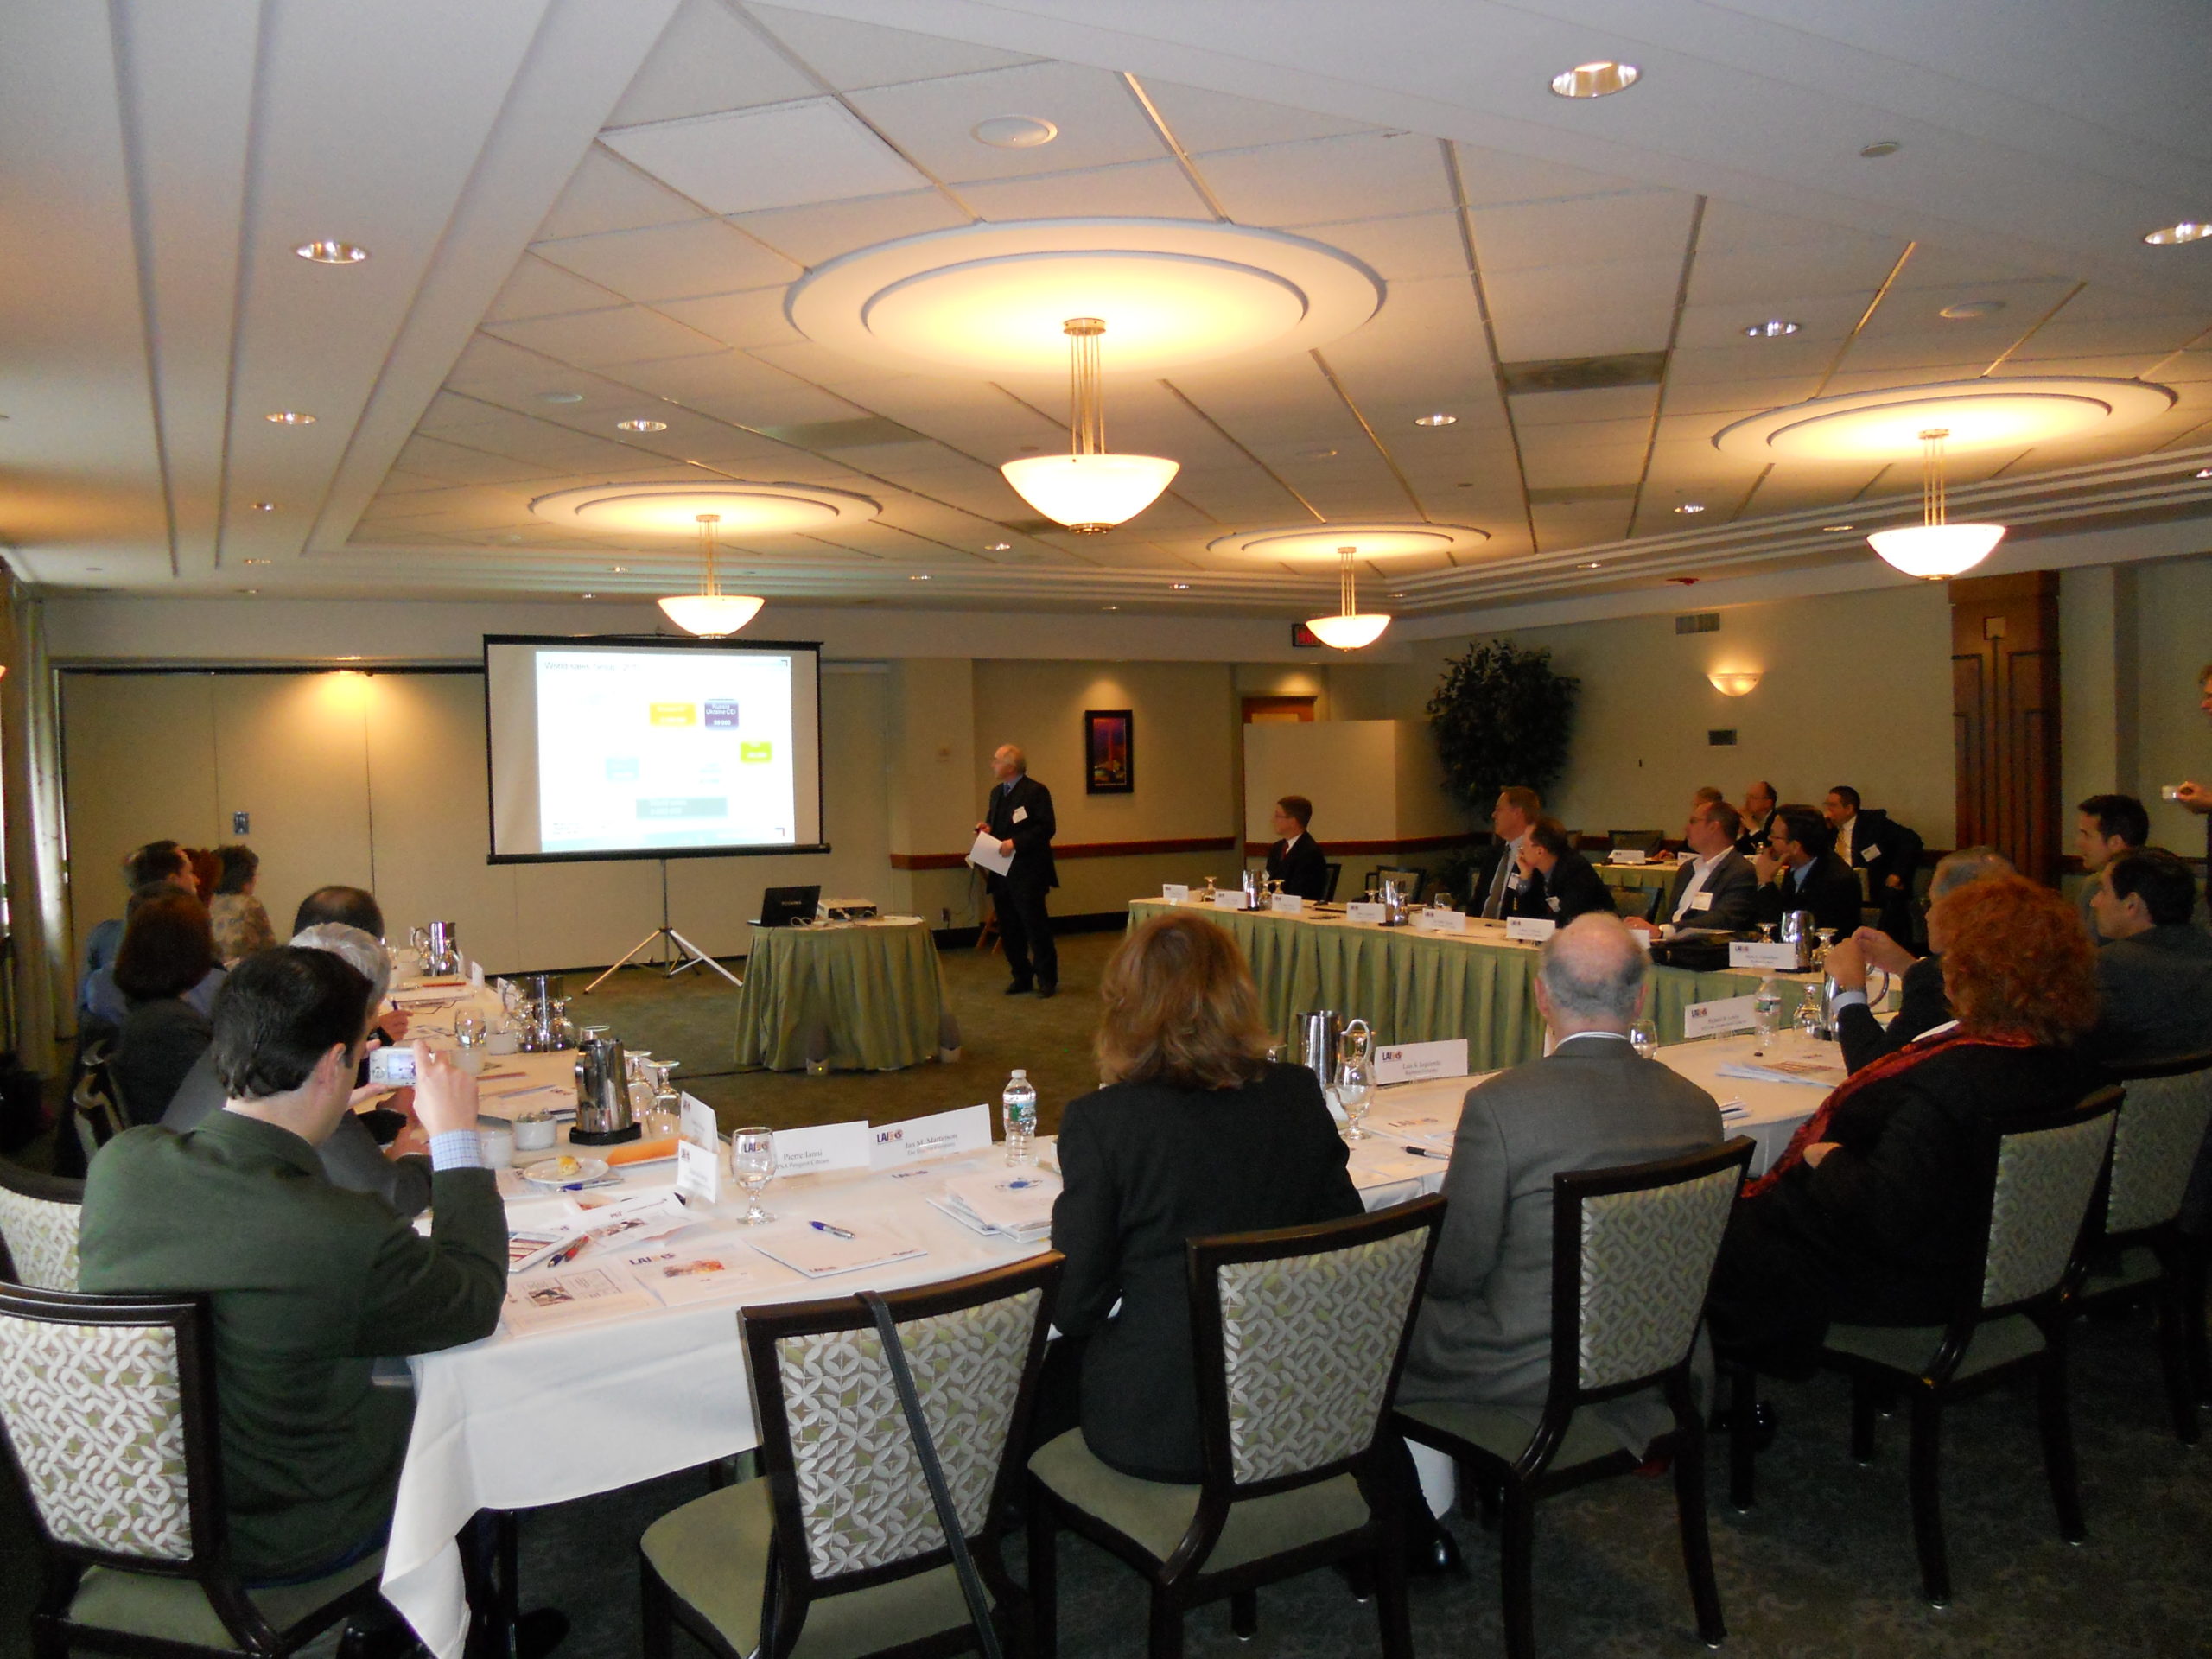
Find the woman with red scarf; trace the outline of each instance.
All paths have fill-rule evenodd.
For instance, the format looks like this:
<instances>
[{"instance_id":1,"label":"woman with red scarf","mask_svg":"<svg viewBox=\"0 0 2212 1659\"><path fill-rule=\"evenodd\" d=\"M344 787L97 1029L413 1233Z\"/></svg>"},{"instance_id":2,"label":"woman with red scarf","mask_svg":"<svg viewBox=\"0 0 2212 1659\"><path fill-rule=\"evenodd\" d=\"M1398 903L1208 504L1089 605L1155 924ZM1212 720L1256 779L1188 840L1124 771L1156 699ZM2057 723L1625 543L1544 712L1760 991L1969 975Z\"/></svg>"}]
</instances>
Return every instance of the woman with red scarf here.
<instances>
[{"instance_id":1,"label":"woman with red scarf","mask_svg":"<svg viewBox=\"0 0 2212 1659\"><path fill-rule=\"evenodd\" d=\"M1709 1313L1719 1351L1782 1376L1809 1374L1829 1322L1893 1325L1941 1325L1955 1306L1958 1280L1980 1245L1965 1198L1978 1127L2001 1116L2059 1109L2084 1098L2095 1081L2073 1048L2099 1013L2094 951L2071 907L2055 893L2018 877L1994 877L1957 888L1940 899L1930 918L1948 938L1942 960L1944 990L1957 1017L1856 1073L1832 1094L1737 1208L1718 1264Z\"/></svg>"}]
</instances>

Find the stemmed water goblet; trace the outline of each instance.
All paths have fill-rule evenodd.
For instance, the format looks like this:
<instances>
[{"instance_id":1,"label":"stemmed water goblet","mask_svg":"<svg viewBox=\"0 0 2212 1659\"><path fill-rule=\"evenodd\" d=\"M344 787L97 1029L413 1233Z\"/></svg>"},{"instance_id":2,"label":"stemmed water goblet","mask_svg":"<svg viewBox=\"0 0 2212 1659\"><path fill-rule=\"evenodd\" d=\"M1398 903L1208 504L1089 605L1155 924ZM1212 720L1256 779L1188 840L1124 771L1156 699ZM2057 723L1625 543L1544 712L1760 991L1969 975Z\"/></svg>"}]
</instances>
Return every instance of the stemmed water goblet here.
<instances>
[{"instance_id":1,"label":"stemmed water goblet","mask_svg":"<svg viewBox=\"0 0 2212 1659\"><path fill-rule=\"evenodd\" d=\"M1371 1103L1373 1090L1372 1063L1363 1054L1345 1058L1339 1062L1337 1087L1338 1103L1346 1116L1345 1139L1352 1142L1370 1137L1363 1124Z\"/></svg>"},{"instance_id":2,"label":"stemmed water goblet","mask_svg":"<svg viewBox=\"0 0 2212 1659\"><path fill-rule=\"evenodd\" d=\"M760 1207L760 1193L775 1177L777 1164L773 1132L766 1127L755 1126L734 1129L730 1135L732 1176L747 1194L748 1207L740 1221L746 1225L758 1225L775 1218Z\"/></svg>"}]
</instances>

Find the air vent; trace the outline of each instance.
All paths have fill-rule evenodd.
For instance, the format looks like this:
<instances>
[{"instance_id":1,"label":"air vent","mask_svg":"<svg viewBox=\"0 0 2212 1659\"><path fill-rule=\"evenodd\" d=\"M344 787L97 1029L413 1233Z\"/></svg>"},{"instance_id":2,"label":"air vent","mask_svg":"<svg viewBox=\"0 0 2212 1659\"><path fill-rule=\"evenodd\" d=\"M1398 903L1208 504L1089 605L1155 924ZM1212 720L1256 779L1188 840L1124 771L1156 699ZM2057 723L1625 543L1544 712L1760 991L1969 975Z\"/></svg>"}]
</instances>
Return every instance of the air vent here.
<instances>
[{"instance_id":1,"label":"air vent","mask_svg":"<svg viewBox=\"0 0 2212 1659\"><path fill-rule=\"evenodd\" d=\"M1508 394L1528 394L1620 388L1658 385L1666 374L1669 355L1664 350L1577 359L1534 360L1501 365L1501 372Z\"/></svg>"},{"instance_id":2,"label":"air vent","mask_svg":"<svg viewBox=\"0 0 2212 1659\"><path fill-rule=\"evenodd\" d=\"M1532 506L1562 505L1633 500L1637 488L1633 483L1531 488L1528 493L1528 502Z\"/></svg>"},{"instance_id":3,"label":"air vent","mask_svg":"<svg viewBox=\"0 0 2212 1659\"><path fill-rule=\"evenodd\" d=\"M1677 616L1675 620L1675 631L1679 635L1690 635L1718 632L1720 628L1720 617L1719 613L1701 613Z\"/></svg>"},{"instance_id":4,"label":"air vent","mask_svg":"<svg viewBox=\"0 0 2212 1659\"><path fill-rule=\"evenodd\" d=\"M925 435L886 417L872 416L845 420L764 426L753 429L778 441L816 451L928 441Z\"/></svg>"},{"instance_id":5,"label":"air vent","mask_svg":"<svg viewBox=\"0 0 2212 1659\"><path fill-rule=\"evenodd\" d=\"M1738 734L1735 728L1708 729L1707 739L1710 747L1735 747L1738 741Z\"/></svg>"}]
</instances>

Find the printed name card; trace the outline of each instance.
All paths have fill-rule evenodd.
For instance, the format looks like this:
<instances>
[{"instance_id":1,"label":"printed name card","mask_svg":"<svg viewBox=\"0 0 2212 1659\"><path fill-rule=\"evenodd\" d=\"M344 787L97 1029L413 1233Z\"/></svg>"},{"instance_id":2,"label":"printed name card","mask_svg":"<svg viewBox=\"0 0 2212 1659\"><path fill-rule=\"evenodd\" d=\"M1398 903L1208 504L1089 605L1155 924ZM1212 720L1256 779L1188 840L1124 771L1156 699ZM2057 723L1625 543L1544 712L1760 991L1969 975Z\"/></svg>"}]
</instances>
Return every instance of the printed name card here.
<instances>
[{"instance_id":1,"label":"printed name card","mask_svg":"<svg viewBox=\"0 0 2212 1659\"><path fill-rule=\"evenodd\" d=\"M1745 995L1691 1004L1684 1010L1684 1032L1687 1039L1756 1029L1755 996Z\"/></svg>"},{"instance_id":2,"label":"printed name card","mask_svg":"<svg viewBox=\"0 0 2212 1659\"><path fill-rule=\"evenodd\" d=\"M1648 855L1641 849L1614 849L1609 855L1609 861L1617 866L1627 867L1642 866L1647 862Z\"/></svg>"},{"instance_id":3,"label":"printed name card","mask_svg":"<svg viewBox=\"0 0 2212 1659\"><path fill-rule=\"evenodd\" d=\"M1428 931L1444 933L1465 933L1467 918L1463 912L1430 907L1415 912L1416 926Z\"/></svg>"},{"instance_id":4,"label":"printed name card","mask_svg":"<svg viewBox=\"0 0 2212 1659\"><path fill-rule=\"evenodd\" d=\"M1788 942L1758 942L1732 941L1729 945L1729 967L1795 972L1799 969L1797 945Z\"/></svg>"},{"instance_id":5,"label":"printed name card","mask_svg":"<svg viewBox=\"0 0 2212 1659\"><path fill-rule=\"evenodd\" d=\"M680 1096L680 1130L677 1151L677 1163L676 1191L687 1203L712 1206L719 1201L721 1164L718 1128L713 1109L686 1093Z\"/></svg>"},{"instance_id":6,"label":"printed name card","mask_svg":"<svg viewBox=\"0 0 2212 1659\"><path fill-rule=\"evenodd\" d=\"M1539 944L1548 938L1556 930L1557 923L1550 918L1529 917L1515 915L1506 918L1506 935L1509 939Z\"/></svg>"},{"instance_id":7,"label":"printed name card","mask_svg":"<svg viewBox=\"0 0 2212 1659\"><path fill-rule=\"evenodd\" d=\"M978 1104L874 1128L870 1138L872 1166L877 1170L892 1169L927 1159L988 1148L992 1143L990 1109L988 1104Z\"/></svg>"},{"instance_id":8,"label":"printed name card","mask_svg":"<svg viewBox=\"0 0 2212 1659\"><path fill-rule=\"evenodd\" d=\"M1380 1046L1375 1050L1375 1070L1377 1084L1385 1085L1434 1078L1469 1076L1469 1050L1466 1038Z\"/></svg>"},{"instance_id":9,"label":"printed name card","mask_svg":"<svg viewBox=\"0 0 2212 1659\"><path fill-rule=\"evenodd\" d=\"M1294 915L1301 914L1305 900L1300 894L1279 893L1273 896L1270 906L1274 912Z\"/></svg>"},{"instance_id":10,"label":"printed name card","mask_svg":"<svg viewBox=\"0 0 2212 1659\"><path fill-rule=\"evenodd\" d=\"M1385 906L1378 902L1351 901L1345 906L1345 915L1348 921L1358 923L1382 924L1387 921L1388 912Z\"/></svg>"},{"instance_id":11,"label":"printed name card","mask_svg":"<svg viewBox=\"0 0 2212 1659\"><path fill-rule=\"evenodd\" d=\"M1247 909L1247 894L1240 888L1232 889L1224 888L1217 890L1213 901L1216 907L1236 911Z\"/></svg>"},{"instance_id":12,"label":"printed name card","mask_svg":"<svg viewBox=\"0 0 2212 1659\"><path fill-rule=\"evenodd\" d=\"M866 1120L853 1121L779 1132L773 1135L779 1177L838 1170L864 1170L872 1167L870 1123Z\"/></svg>"},{"instance_id":13,"label":"printed name card","mask_svg":"<svg viewBox=\"0 0 2212 1659\"><path fill-rule=\"evenodd\" d=\"M1166 903L1181 904L1190 901L1191 889L1187 884L1163 884L1162 898Z\"/></svg>"}]
</instances>

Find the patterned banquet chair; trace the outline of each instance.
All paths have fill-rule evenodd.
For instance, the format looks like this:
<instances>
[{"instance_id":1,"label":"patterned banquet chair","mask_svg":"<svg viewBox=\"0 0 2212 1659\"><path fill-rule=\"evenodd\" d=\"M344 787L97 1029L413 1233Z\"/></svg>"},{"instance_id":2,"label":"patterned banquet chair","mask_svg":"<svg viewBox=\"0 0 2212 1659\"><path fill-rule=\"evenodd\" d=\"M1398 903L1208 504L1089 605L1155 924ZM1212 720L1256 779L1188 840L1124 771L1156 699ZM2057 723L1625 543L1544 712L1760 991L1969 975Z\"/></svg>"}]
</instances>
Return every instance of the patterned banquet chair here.
<instances>
[{"instance_id":1,"label":"patterned banquet chair","mask_svg":"<svg viewBox=\"0 0 2212 1659\"><path fill-rule=\"evenodd\" d=\"M2183 1445L2196 1445L2198 1436L2190 1356L2202 1351L2205 1338L2205 1292L2201 1260L2180 1236L2177 1221L2212 1118L2212 1052L2113 1070L2126 1090L2114 1125L2106 1202L2093 1212L2090 1236L2084 1248L2086 1271L2069 1288L2068 1307L2075 1313L2149 1294L2156 1305L2161 1363L2174 1433Z\"/></svg>"},{"instance_id":2,"label":"patterned banquet chair","mask_svg":"<svg viewBox=\"0 0 2212 1659\"><path fill-rule=\"evenodd\" d=\"M862 1301L847 1297L741 1311L761 1443L761 1478L724 1487L662 1516L640 1539L645 1655L669 1659L677 1623L726 1659L958 1654L982 1647L902 1410L884 1345ZM1063 1259L1052 1252L1001 1268L886 1295L961 1525L1003 1628L1020 1629L1027 1604L1003 1569L995 1537L1020 1464L1007 1453L1024 1443Z\"/></svg>"},{"instance_id":3,"label":"patterned banquet chair","mask_svg":"<svg viewBox=\"0 0 2212 1659\"><path fill-rule=\"evenodd\" d=\"M1940 1327L1833 1325L1821 1359L1853 1379L1852 1452L1862 1464L1873 1457L1875 1417L1884 1401L1901 1392L1910 1402L1909 1490L1925 1597L1937 1607L1948 1605L1952 1591L1940 1503L1940 1426L1943 1408L2025 1372L2036 1378L2044 1457L2063 1538L2077 1544L2085 1539L2067 1396L2063 1295L2111 1141L2121 1090L2110 1087L2064 1110L2013 1117L1986 1127L1979 1153L1973 1213L1986 1218L1983 1256L1961 1278L1953 1316ZM1747 1368L1731 1366L1732 1503L1747 1509L1752 1500L1756 1377Z\"/></svg>"},{"instance_id":4,"label":"patterned banquet chair","mask_svg":"<svg viewBox=\"0 0 2212 1659\"><path fill-rule=\"evenodd\" d=\"M1055 1438L1031 1457L1029 1568L1040 1655L1056 1653L1056 1532L1064 1526L1103 1546L1150 1581L1150 1659L1180 1659L1186 1610L1225 1597L1240 1637L1255 1632L1257 1587L1336 1561L1364 1565L1375 1576L1382 1649L1389 1659L1410 1659L1412 1650L1396 1522L1381 1457L1388 1412L1446 1204L1433 1196L1341 1222L1194 1240L1186 1246L1204 1476L1195 1486L1147 1481L1113 1470L1091 1453L1079 1427Z\"/></svg>"},{"instance_id":5,"label":"patterned banquet chair","mask_svg":"<svg viewBox=\"0 0 2212 1659\"><path fill-rule=\"evenodd\" d=\"M1508 1659L1528 1659L1535 1653L1532 1574L1535 1505L1542 1497L1641 1466L1590 1407L1656 1389L1674 1414L1675 1429L1652 1444L1650 1453L1671 1453L1681 1540L1700 1638L1717 1646L1726 1633L1712 1562L1706 1514L1702 1421L1690 1389L1692 1356L1721 1240L1755 1146L1740 1135L1717 1147L1662 1161L1554 1176L1551 1363L1548 1398L1535 1421L1511 1408L1429 1401L1399 1406L1393 1423L1407 1439L1448 1453L1459 1466L1461 1492L1478 1491L1501 1513L1500 1569Z\"/></svg>"},{"instance_id":6,"label":"patterned banquet chair","mask_svg":"<svg viewBox=\"0 0 2212 1659\"><path fill-rule=\"evenodd\" d=\"M0 1279L37 1288L73 1291L78 1287L78 1241L84 1182L43 1174L0 1159Z\"/></svg>"},{"instance_id":7,"label":"patterned banquet chair","mask_svg":"<svg viewBox=\"0 0 2212 1659\"><path fill-rule=\"evenodd\" d=\"M34 1651L45 1657L80 1649L137 1655L290 1654L377 1595L383 1552L312 1582L276 1588L245 1588L231 1565L219 1462L212 1323L204 1298L80 1294L0 1285L0 1426L46 1554L46 1581L34 1615Z\"/></svg>"}]
</instances>

